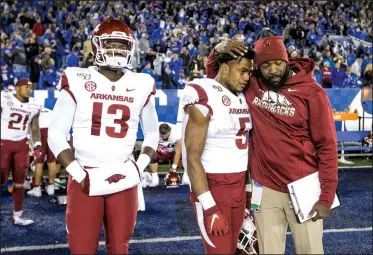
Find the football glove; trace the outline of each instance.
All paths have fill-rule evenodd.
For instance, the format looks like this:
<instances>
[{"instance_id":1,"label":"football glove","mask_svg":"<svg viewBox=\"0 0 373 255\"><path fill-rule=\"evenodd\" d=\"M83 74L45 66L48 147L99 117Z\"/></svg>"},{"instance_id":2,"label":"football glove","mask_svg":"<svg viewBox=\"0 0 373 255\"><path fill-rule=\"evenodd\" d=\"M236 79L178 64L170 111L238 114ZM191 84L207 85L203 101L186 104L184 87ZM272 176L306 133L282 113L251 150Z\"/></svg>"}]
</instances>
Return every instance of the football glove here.
<instances>
[{"instance_id":1,"label":"football glove","mask_svg":"<svg viewBox=\"0 0 373 255\"><path fill-rule=\"evenodd\" d=\"M213 206L213 207L203 211L204 215L205 223L205 227L208 234L215 236L219 236L227 234L229 230L228 223L226 216L218 209L217 205Z\"/></svg>"}]
</instances>

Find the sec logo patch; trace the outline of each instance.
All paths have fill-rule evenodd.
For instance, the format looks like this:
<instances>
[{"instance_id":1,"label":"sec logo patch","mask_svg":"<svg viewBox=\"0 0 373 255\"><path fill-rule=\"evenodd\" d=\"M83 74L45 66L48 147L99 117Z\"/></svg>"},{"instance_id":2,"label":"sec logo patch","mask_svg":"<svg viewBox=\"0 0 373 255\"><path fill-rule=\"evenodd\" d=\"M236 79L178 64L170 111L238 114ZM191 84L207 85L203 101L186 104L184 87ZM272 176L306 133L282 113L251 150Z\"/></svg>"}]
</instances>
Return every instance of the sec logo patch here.
<instances>
[{"instance_id":1,"label":"sec logo patch","mask_svg":"<svg viewBox=\"0 0 373 255\"><path fill-rule=\"evenodd\" d=\"M95 82L91 81L89 81L85 83L85 89L90 92L94 92L92 91L96 90L97 86Z\"/></svg>"},{"instance_id":2,"label":"sec logo patch","mask_svg":"<svg viewBox=\"0 0 373 255\"><path fill-rule=\"evenodd\" d=\"M223 95L222 98L222 103L226 106L230 106L231 105L231 101L229 97L225 95Z\"/></svg>"}]
</instances>

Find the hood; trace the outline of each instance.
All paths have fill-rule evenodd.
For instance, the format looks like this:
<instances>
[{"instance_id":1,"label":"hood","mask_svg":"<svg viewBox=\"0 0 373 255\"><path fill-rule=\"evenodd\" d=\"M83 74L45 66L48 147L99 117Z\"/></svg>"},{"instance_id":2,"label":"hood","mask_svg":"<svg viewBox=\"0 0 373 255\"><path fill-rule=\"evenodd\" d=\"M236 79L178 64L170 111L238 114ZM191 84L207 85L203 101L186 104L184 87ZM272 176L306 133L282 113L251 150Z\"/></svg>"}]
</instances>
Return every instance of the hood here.
<instances>
[{"instance_id":1,"label":"hood","mask_svg":"<svg viewBox=\"0 0 373 255\"><path fill-rule=\"evenodd\" d=\"M287 81L286 86L290 86L295 85L300 83L311 82L315 82L314 75L315 63L313 59L309 58L289 58L289 68L296 73L296 74Z\"/></svg>"}]
</instances>

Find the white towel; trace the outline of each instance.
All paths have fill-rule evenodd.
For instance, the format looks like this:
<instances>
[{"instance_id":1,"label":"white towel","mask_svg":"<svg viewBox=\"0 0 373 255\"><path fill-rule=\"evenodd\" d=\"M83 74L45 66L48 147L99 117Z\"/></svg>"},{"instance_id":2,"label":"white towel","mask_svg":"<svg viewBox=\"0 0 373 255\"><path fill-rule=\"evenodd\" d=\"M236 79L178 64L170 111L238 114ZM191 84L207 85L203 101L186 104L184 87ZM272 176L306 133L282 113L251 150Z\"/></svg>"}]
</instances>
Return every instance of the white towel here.
<instances>
[{"instance_id":1,"label":"white towel","mask_svg":"<svg viewBox=\"0 0 373 255\"><path fill-rule=\"evenodd\" d=\"M90 185L89 196L96 196L107 195L119 192L124 190L129 189L139 184L141 185L139 174L136 165L129 159L123 163L118 164L106 165L102 167L98 167L89 169L85 169L88 173L90 181Z\"/></svg>"},{"instance_id":2,"label":"white towel","mask_svg":"<svg viewBox=\"0 0 373 255\"><path fill-rule=\"evenodd\" d=\"M145 211L145 202L143 192L142 184L141 183L137 185L138 199L138 211Z\"/></svg>"}]
</instances>

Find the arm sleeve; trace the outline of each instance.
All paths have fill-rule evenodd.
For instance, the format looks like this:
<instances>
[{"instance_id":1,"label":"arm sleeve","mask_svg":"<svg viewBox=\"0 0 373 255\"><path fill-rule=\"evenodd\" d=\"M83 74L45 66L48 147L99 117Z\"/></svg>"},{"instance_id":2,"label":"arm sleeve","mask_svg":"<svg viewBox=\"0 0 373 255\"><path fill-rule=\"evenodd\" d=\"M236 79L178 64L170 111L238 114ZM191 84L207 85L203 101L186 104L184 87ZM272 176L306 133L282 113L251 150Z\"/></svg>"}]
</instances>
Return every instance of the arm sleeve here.
<instances>
[{"instance_id":1,"label":"arm sleeve","mask_svg":"<svg viewBox=\"0 0 373 255\"><path fill-rule=\"evenodd\" d=\"M216 60L215 55L215 49L213 49L210 53L208 57L208 59L206 65L206 72L207 78L209 78L214 79L216 76L218 72L219 68L219 66Z\"/></svg>"},{"instance_id":2,"label":"arm sleeve","mask_svg":"<svg viewBox=\"0 0 373 255\"><path fill-rule=\"evenodd\" d=\"M185 88L180 102L182 105L183 110L185 111L189 106L194 105L201 111L204 116L206 116L209 111L212 116L213 112L212 108L209 103L209 99L207 94L204 88L200 85L192 83L189 83Z\"/></svg>"},{"instance_id":3,"label":"arm sleeve","mask_svg":"<svg viewBox=\"0 0 373 255\"><path fill-rule=\"evenodd\" d=\"M150 96L145 106L144 106L140 115L140 122L141 126L144 136L144 141L142 145L142 149L143 148L147 146L152 148L156 151L158 146L159 138L158 121L158 117L155 106L155 100L154 96Z\"/></svg>"},{"instance_id":4,"label":"arm sleeve","mask_svg":"<svg viewBox=\"0 0 373 255\"><path fill-rule=\"evenodd\" d=\"M70 146L66 138L69 134L73 121L75 113L76 106L75 102L71 96L66 90L62 90L56 103L53 110L51 118L50 125L48 131L48 143L49 147L53 153L57 157L64 149L70 149Z\"/></svg>"},{"instance_id":5,"label":"arm sleeve","mask_svg":"<svg viewBox=\"0 0 373 255\"><path fill-rule=\"evenodd\" d=\"M321 193L319 198L319 202L324 205L330 207L333 203L338 183L338 155L335 125L329 100L325 90L321 90L311 99L310 106L310 118L309 122L312 140L316 150L316 154L318 158L319 177L321 188Z\"/></svg>"}]
</instances>

